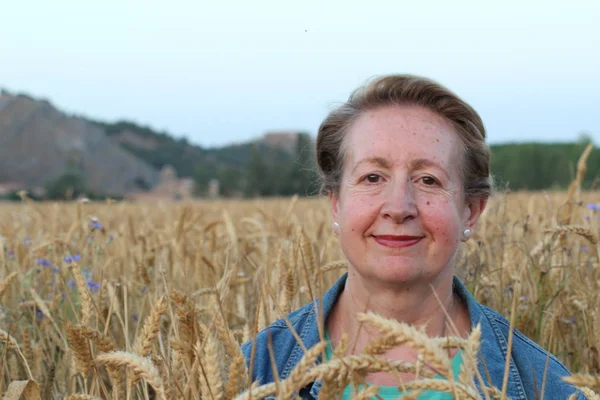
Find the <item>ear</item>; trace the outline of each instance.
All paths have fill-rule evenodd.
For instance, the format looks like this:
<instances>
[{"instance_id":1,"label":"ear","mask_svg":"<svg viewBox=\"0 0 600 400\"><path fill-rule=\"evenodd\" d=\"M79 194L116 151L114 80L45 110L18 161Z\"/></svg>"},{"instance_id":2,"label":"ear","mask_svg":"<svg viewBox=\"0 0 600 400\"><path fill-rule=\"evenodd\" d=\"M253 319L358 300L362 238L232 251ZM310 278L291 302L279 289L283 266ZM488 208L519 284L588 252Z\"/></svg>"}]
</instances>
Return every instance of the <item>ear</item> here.
<instances>
[{"instance_id":1,"label":"ear","mask_svg":"<svg viewBox=\"0 0 600 400\"><path fill-rule=\"evenodd\" d=\"M328 195L328 199L330 204L331 214L332 212L333 221L337 221L338 220L339 200L339 195L335 193L331 190Z\"/></svg>"},{"instance_id":2,"label":"ear","mask_svg":"<svg viewBox=\"0 0 600 400\"><path fill-rule=\"evenodd\" d=\"M488 198L483 196L475 196L467 198L467 206L465 212L465 227L472 229L476 226L479 218L485 209L487 204Z\"/></svg>"}]
</instances>

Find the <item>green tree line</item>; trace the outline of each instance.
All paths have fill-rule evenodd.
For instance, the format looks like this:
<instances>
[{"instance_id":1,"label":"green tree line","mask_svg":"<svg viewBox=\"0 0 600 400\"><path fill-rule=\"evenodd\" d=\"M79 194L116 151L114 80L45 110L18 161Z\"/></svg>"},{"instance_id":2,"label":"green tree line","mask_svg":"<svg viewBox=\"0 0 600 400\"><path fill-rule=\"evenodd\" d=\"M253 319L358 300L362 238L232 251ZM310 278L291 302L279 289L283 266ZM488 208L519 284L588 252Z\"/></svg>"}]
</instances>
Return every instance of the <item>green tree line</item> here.
<instances>
[{"instance_id":1,"label":"green tree line","mask_svg":"<svg viewBox=\"0 0 600 400\"><path fill-rule=\"evenodd\" d=\"M198 165L196 179L199 190L198 195L204 195L209 179L219 179L221 196L285 196L294 194L305 195L317 194L319 185L313 143L308 135L300 135L294 154L283 154L276 160L270 158L268 149L261 152L257 147L250 147L243 167L225 167L218 169L216 174L210 176L203 165ZM574 143L520 143L496 145L491 146L492 155L491 168L498 190L546 190L551 189L562 190L566 189L575 176L578 161L588 142L581 141ZM582 185L584 189L600 189L600 149L594 148L588 160L586 174Z\"/></svg>"},{"instance_id":2,"label":"green tree line","mask_svg":"<svg viewBox=\"0 0 600 400\"><path fill-rule=\"evenodd\" d=\"M577 167L577 163L588 143L584 140L574 143L526 143L495 145L491 146L492 154L492 162L491 169L499 189L508 188L513 191L522 190L566 189L575 176ZM582 185L583 189L600 189L600 150L596 146L588 159L586 172Z\"/></svg>"}]
</instances>

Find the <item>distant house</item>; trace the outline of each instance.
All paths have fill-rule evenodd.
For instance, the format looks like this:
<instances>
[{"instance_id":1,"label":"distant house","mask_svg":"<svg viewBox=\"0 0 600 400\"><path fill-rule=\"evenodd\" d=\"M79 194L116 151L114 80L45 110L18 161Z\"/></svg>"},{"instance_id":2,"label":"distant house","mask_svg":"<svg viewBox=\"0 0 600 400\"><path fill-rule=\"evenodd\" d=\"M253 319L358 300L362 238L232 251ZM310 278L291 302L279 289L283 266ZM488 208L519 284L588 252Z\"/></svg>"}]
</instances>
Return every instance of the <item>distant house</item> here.
<instances>
[{"instance_id":1,"label":"distant house","mask_svg":"<svg viewBox=\"0 0 600 400\"><path fill-rule=\"evenodd\" d=\"M8 194L23 190L26 188L25 184L21 182L0 182L0 196L4 196Z\"/></svg>"},{"instance_id":2,"label":"distant house","mask_svg":"<svg viewBox=\"0 0 600 400\"><path fill-rule=\"evenodd\" d=\"M191 198L194 192L194 180L191 178L178 178L175 170L172 166L168 165L161 170L158 184L149 191L132 193L126 196L126 199L144 201L164 201L183 200Z\"/></svg>"},{"instance_id":3,"label":"distant house","mask_svg":"<svg viewBox=\"0 0 600 400\"><path fill-rule=\"evenodd\" d=\"M267 144L273 147L278 147L286 150L290 152L294 152L297 140L299 133L295 131L272 131L267 133L262 137L262 142Z\"/></svg>"}]
</instances>

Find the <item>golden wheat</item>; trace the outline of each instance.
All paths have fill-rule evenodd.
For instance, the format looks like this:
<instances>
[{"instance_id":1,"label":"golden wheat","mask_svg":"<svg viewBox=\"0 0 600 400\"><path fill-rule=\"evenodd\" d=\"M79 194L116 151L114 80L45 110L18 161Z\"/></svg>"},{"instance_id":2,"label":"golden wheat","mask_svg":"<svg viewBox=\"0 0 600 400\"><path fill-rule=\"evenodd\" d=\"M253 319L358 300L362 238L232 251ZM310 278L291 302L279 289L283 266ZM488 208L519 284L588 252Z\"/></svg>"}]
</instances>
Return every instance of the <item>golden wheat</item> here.
<instances>
[{"instance_id":1,"label":"golden wheat","mask_svg":"<svg viewBox=\"0 0 600 400\"><path fill-rule=\"evenodd\" d=\"M413 382L402 382L403 388L413 390L406 397L436 387L462 398L477 396L475 382L482 383L476 365L480 342L476 328L468 338L429 338L417 329L371 315L363 315L364 323L373 323L383 334L356 355L347 337L338 344L331 360L319 364L307 357L290 379L260 387L251 381L238 344L255 336L259 329L324 293L345 271L347 265L335 234L326 228L331 222L327 200L294 198L290 199L201 201L181 203L131 204L125 202L40 204L28 200L18 205L0 205L3 248L0 272L0 350L7 352L0 376L0 391L7 390L13 377L40 383L42 398L64 398L70 396L119 399L170 398L260 398L268 395L293 396L301 386L322 379L321 398L336 398L346 386L367 385L355 394L370 399L377 388L367 384L368 373L414 374ZM457 273L478 300L509 317L514 310L514 326L558 356L569 368L587 378L574 384L591 387L582 391L591 398L600 369L600 317L599 212L585 204L598 202L598 193L582 192L576 183L569 192L517 193L493 197L472 239L464 245L457 257ZM447 375L451 372L447 349L462 348L464 362L458 380L441 383L433 379L433 369ZM413 346L420 355L415 364L385 359L381 354L400 343ZM85 229L85 223L91 216L104 225L102 230ZM486 398L504 398L501 388L487 388ZM123 366L127 367L130 384L138 374L143 383L128 388ZM69 254L81 254L81 261L62 264ZM306 355L314 355L318 350L302 348Z\"/></svg>"}]
</instances>

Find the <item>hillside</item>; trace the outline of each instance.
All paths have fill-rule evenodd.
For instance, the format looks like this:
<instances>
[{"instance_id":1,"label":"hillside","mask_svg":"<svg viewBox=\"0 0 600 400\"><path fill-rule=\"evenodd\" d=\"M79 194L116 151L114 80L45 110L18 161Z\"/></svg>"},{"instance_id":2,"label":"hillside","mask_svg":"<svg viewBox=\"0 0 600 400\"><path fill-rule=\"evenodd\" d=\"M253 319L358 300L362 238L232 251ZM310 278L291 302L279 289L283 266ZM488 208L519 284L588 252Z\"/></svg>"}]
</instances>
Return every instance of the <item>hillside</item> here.
<instances>
[{"instance_id":1,"label":"hillside","mask_svg":"<svg viewBox=\"0 0 600 400\"><path fill-rule=\"evenodd\" d=\"M125 196L154 189L159 182L159 172L165 168L173 168L176 178L190 178L196 181L198 194L204 193L210 181L219 180L221 195L267 195L301 191L305 185L297 180L289 180L289 175L299 176L293 165L296 160L296 147L299 134L291 132L269 133L254 141L217 148L207 149L191 144L186 139L177 139L165 132L161 132L127 121L109 123L78 116L67 115L54 107L49 101L35 99L25 94L14 95L2 90L0 97L0 195L23 189L43 194L50 183L74 173L80 175L85 185L85 191L100 195ZM254 161L256 174L271 175L257 184L258 176L250 177L247 170ZM287 182L275 185L273 173ZM261 187L255 194L253 188Z\"/></svg>"},{"instance_id":2,"label":"hillside","mask_svg":"<svg viewBox=\"0 0 600 400\"><path fill-rule=\"evenodd\" d=\"M114 123L108 123L89 119L86 121L103 129L113 142L118 144L122 147L159 170L167 165L171 165L180 177L194 177L197 173L199 167L203 167L207 174L216 178L219 169L225 168L244 169L250 159L253 148L257 148L262 157L269 163L281 161L287 161L294 152L298 133L281 132L265 134L263 137L247 143L234 144L218 148L205 148L190 143L185 139L176 139L168 133L155 131L150 127L144 126L128 121L118 121Z\"/></svg>"},{"instance_id":3,"label":"hillside","mask_svg":"<svg viewBox=\"0 0 600 400\"><path fill-rule=\"evenodd\" d=\"M169 165L174 168L178 177L194 178L197 184L196 193L201 195L205 193L210 181L218 179L221 194L226 196L237 195L288 195L296 193L306 194L315 192L309 181L314 181L314 166L313 143L307 134L296 132L268 132L262 137L250 142L230 145L218 148L204 148L190 143L185 139L177 139L165 132L158 132L149 127L126 121L112 123L90 120L88 122L104 130L112 141L152 166L159 170Z\"/></svg>"},{"instance_id":4,"label":"hillside","mask_svg":"<svg viewBox=\"0 0 600 400\"><path fill-rule=\"evenodd\" d=\"M153 186L158 182L158 171L145 162L131 154L110 140L102 129L80 118L68 116L58 110L46 101L37 101L27 96L9 94L3 91L0 97L0 182L13 182L27 188L42 187L69 170L77 170L83 177L87 188L92 191L109 195L119 195Z\"/></svg>"},{"instance_id":5,"label":"hillside","mask_svg":"<svg viewBox=\"0 0 600 400\"><path fill-rule=\"evenodd\" d=\"M85 192L91 191L99 195L124 196L150 191L150 197L172 196L171 187L187 187L186 192L198 195L245 196L278 196L315 194L316 190L314 143L309 134L297 132L269 132L254 141L215 148L204 148L162 132L129 121L103 122L62 113L47 101L33 99L26 95L13 95L3 91L0 97L0 196L23 189L39 191L59 177L73 178L74 171L79 174L85 185ZM536 190L565 188L574 176L577 161L588 141L585 137L577 143L522 143L492 145L492 171L500 188ZM595 149L588 160L588 170L583 183L583 189L600 187L600 153ZM160 185L160 171L169 169L169 183Z\"/></svg>"}]
</instances>

